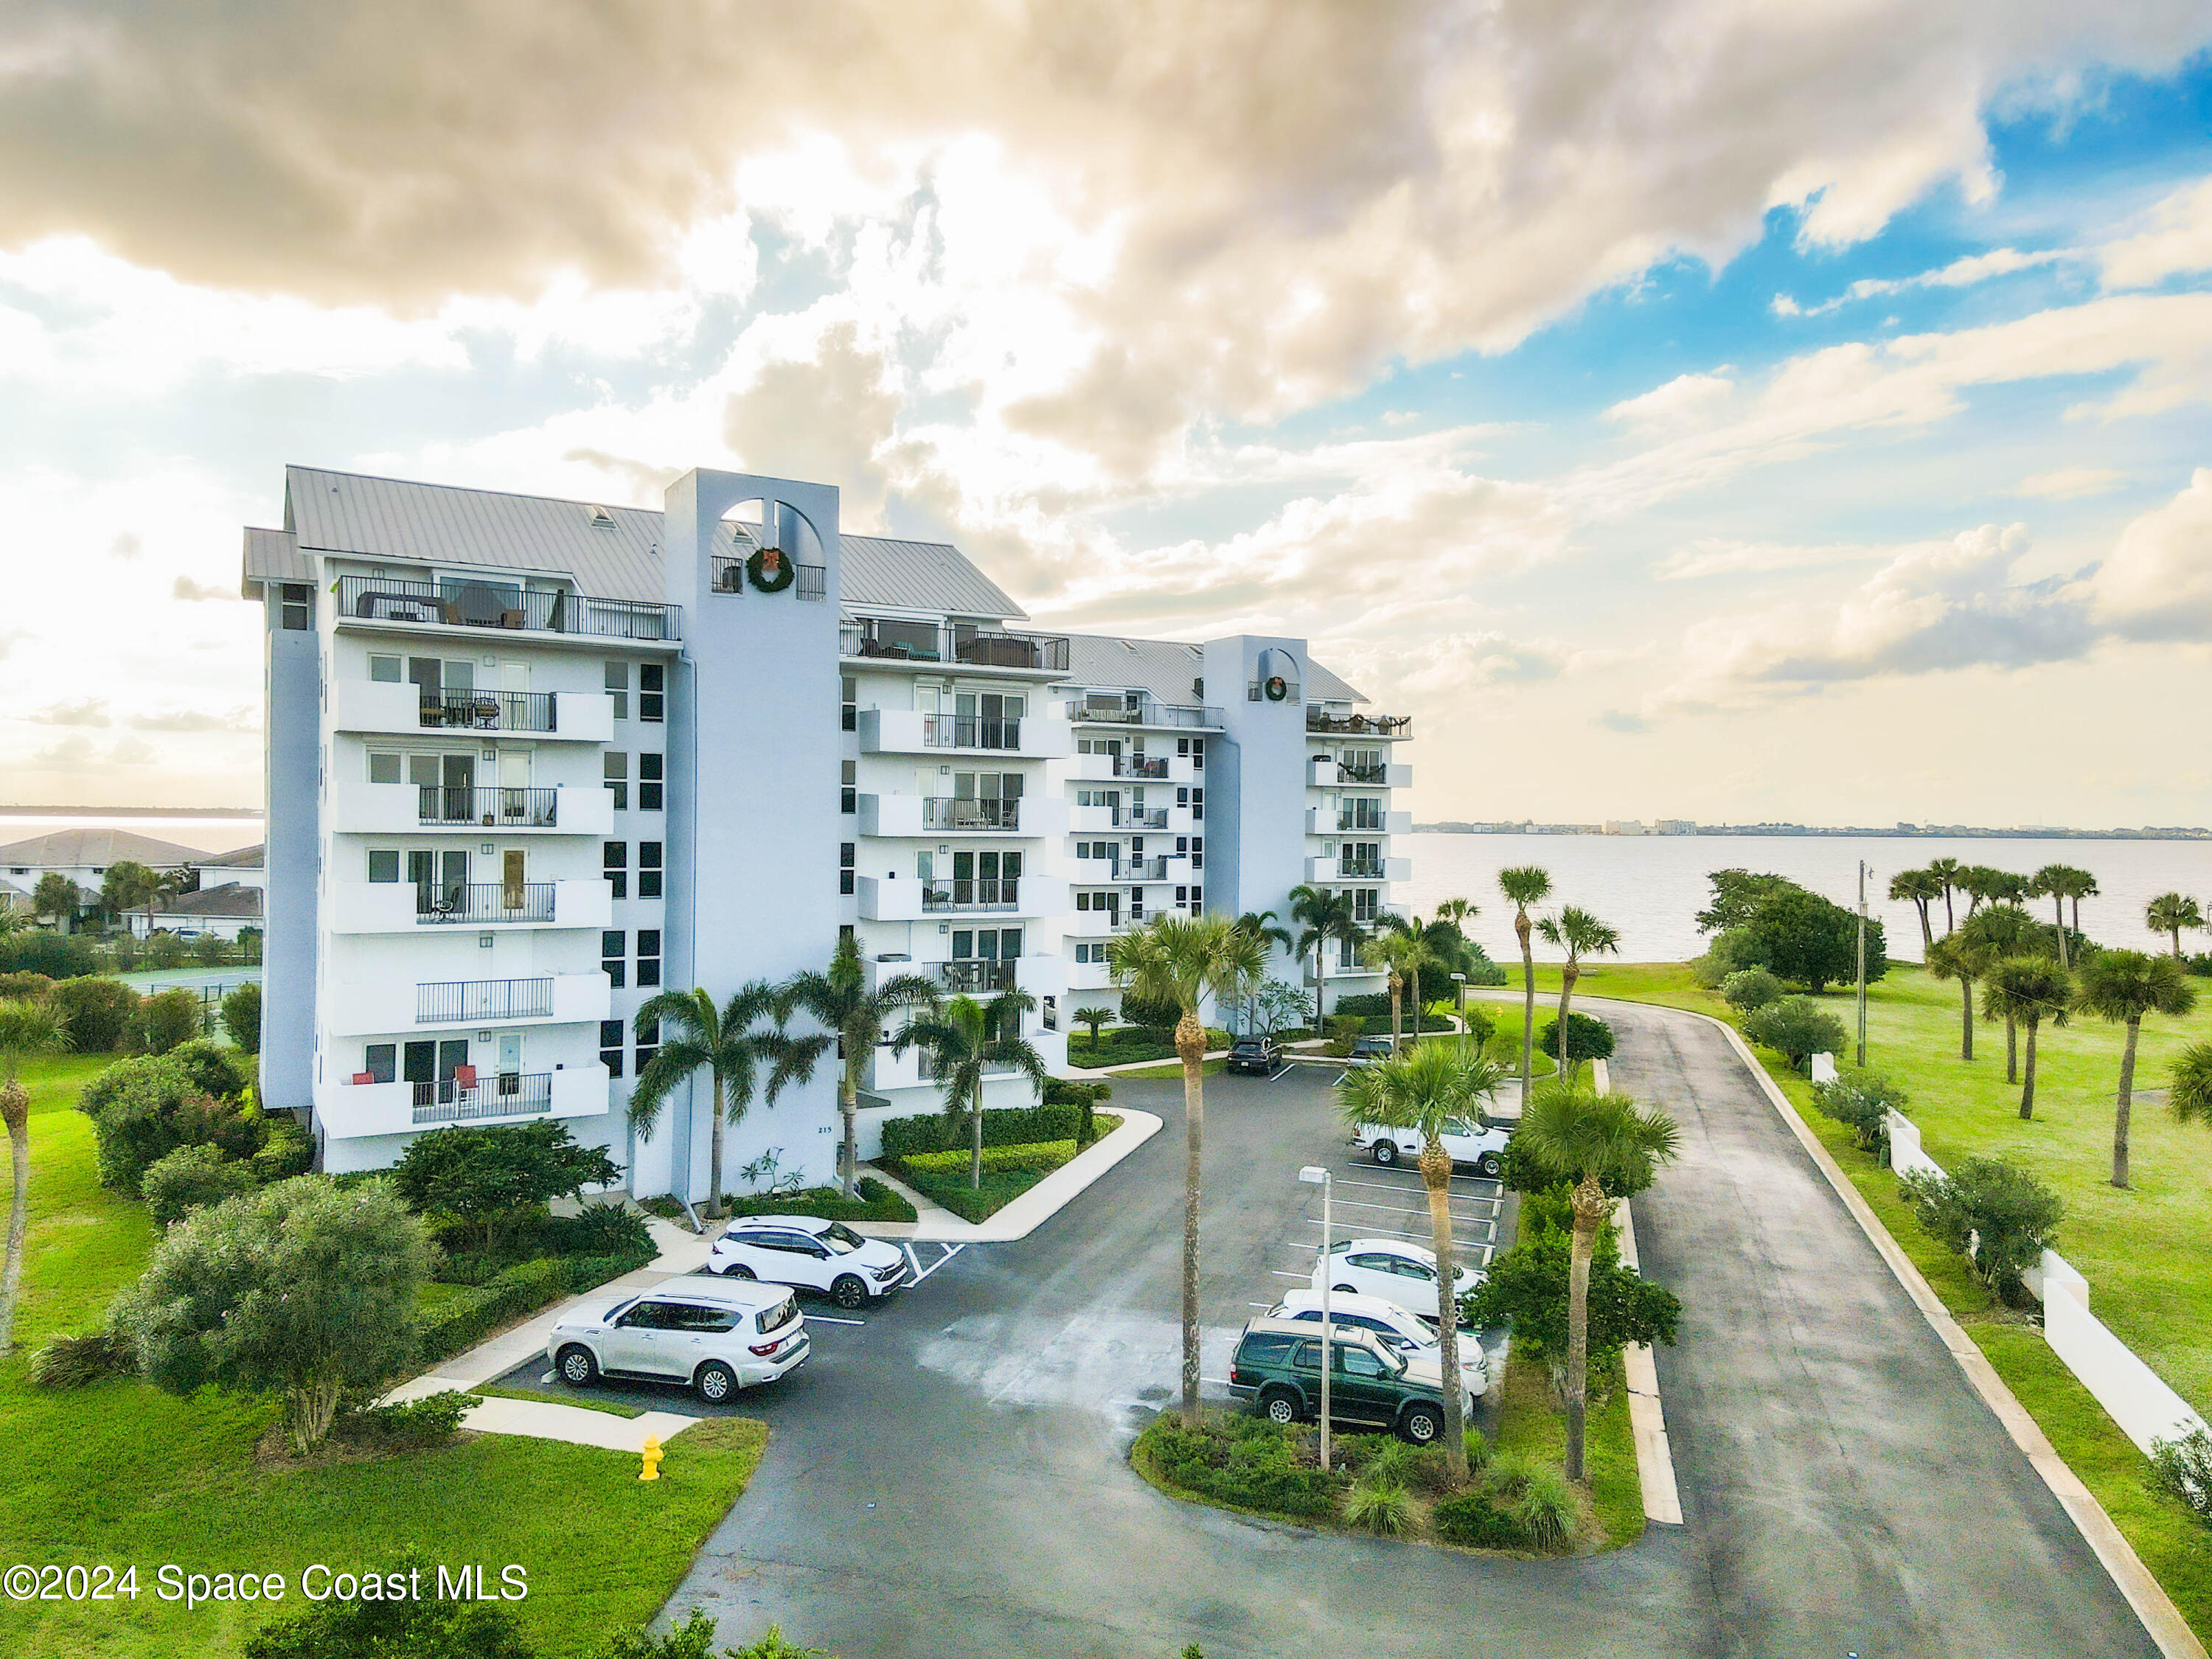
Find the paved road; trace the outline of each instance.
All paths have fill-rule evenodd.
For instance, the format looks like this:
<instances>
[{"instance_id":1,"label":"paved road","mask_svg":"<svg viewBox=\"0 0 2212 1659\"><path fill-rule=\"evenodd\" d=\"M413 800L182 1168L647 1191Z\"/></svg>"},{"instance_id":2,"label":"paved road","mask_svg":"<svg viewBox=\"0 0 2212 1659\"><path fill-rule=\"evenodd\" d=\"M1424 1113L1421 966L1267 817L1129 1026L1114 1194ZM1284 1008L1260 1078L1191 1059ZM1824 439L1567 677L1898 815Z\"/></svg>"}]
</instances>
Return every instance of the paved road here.
<instances>
[{"instance_id":1,"label":"paved road","mask_svg":"<svg viewBox=\"0 0 2212 1659\"><path fill-rule=\"evenodd\" d=\"M1716 1033L1659 1012L1607 1007L1621 1033L1617 1084L1672 1110L1685 1127L1685 1158L1637 1207L1646 1268L1679 1291L1686 1306L1683 1346L1659 1361L1686 1518L1626 1550L1586 1559L1522 1563L1308 1534L1164 1500L1128 1472L1126 1443L1174 1386L1182 1137L1177 1085L1120 1081L1117 1098L1168 1117L1168 1129L1027 1241L974 1249L860 1328L819 1328L816 1360L787 1384L739 1402L775 1430L753 1488L718 1528L669 1605L707 1607L732 1639L779 1621L787 1633L842 1656L1171 1656L1194 1640L1213 1659L1264 1654L1410 1656L1461 1650L1539 1655L2132 1656L2154 1652L2107 1578ZM1294 1169L1343 1152L1323 1078L1294 1073L1274 1084L1210 1079L1206 1300L1211 1376L1254 1300L1269 1298L1310 1201Z\"/></svg>"}]
</instances>

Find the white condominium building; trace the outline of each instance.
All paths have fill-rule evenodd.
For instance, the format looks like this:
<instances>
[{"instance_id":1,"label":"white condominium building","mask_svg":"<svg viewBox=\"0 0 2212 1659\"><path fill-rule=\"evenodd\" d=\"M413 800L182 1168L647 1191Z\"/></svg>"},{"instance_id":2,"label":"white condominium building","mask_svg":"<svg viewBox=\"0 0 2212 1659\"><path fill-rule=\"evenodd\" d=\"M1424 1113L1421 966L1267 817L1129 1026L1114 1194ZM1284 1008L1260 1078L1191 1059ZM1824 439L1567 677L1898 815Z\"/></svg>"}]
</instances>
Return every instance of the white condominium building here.
<instances>
[{"instance_id":1,"label":"white condominium building","mask_svg":"<svg viewBox=\"0 0 2212 1659\"><path fill-rule=\"evenodd\" d=\"M1390 851L1406 721L1362 714L1356 692L1307 658L1304 641L1241 635L1197 644L1036 634L1011 599L951 545L840 533L832 486L697 471L670 487L664 513L293 468L287 470L284 526L246 532L244 592L266 609L268 830L263 1089L270 1106L308 1109L328 1169L382 1168L417 1133L445 1124L559 1119L624 1165L634 1193L705 1196L708 1094L679 1091L650 1138L629 1128L628 1093L658 1034L634 1029L640 1005L662 988L704 988L720 1002L744 984L825 965L842 931L854 935L871 976L921 974L948 995L1030 992L1024 1033L1061 1069L1070 1006L1115 1005L1104 951L1114 933L1164 912L1288 910L1301 882L1349 890L1362 917L1379 916L1407 868ZM834 1061L808 1083L750 1109L729 1133L725 1178L765 1153L811 1182L832 1177L836 1139ZM868 1067L861 1152L874 1152L881 1119L941 1106L924 1056L882 1048ZM1340 946L1330 992L1379 986ZM988 1103L1017 1103L1027 1089L1011 1077L989 1085Z\"/></svg>"}]
</instances>

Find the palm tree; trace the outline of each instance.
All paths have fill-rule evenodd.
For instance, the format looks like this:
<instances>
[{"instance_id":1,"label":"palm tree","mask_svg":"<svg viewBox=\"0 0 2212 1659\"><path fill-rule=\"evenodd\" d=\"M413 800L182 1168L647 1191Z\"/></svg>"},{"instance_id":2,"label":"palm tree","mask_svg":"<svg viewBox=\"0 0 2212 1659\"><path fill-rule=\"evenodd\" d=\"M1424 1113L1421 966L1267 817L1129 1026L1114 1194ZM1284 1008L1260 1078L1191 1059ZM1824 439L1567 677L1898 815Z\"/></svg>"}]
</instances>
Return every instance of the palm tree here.
<instances>
[{"instance_id":1,"label":"palm tree","mask_svg":"<svg viewBox=\"0 0 2212 1659\"><path fill-rule=\"evenodd\" d=\"M850 935L842 935L827 972L801 971L779 988L775 1015L779 1024L802 1009L836 1036L842 1057L839 1100L842 1129L840 1160L842 1192L847 1198L857 1198L857 1109L860 1078L895 1012L921 1006L934 1011L939 1000L936 985L927 976L908 973L889 977L871 992L856 942Z\"/></svg>"},{"instance_id":2,"label":"palm tree","mask_svg":"<svg viewBox=\"0 0 2212 1659\"><path fill-rule=\"evenodd\" d=\"M20 1079L21 1065L28 1059L60 1052L70 1046L66 1024L60 1010L46 999L12 999L0 1002L0 1119L4 1119L10 1143L13 1189L3 1273L0 1273L0 1355L4 1355L10 1345L26 1246L29 1172L28 1094Z\"/></svg>"},{"instance_id":3,"label":"palm tree","mask_svg":"<svg viewBox=\"0 0 2212 1659\"><path fill-rule=\"evenodd\" d=\"M1647 1187L1657 1167L1675 1158L1679 1136L1674 1121L1658 1110L1640 1111L1626 1096L1595 1094L1561 1082L1548 1087L1525 1111L1514 1143L1540 1167L1573 1182L1567 1368L1567 1476L1573 1480L1583 1480L1588 1381L1588 1297L1590 1267L1600 1230L1610 1221L1616 1194Z\"/></svg>"},{"instance_id":4,"label":"palm tree","mask_svg":"<svg viewBox=\"0 0 2212 1659\"><path fill-rule=\"evenodd\" d=\"M1534 979L1531 938L1533 925L1528 911L1528 905L1540 902L1551 893L1551 879L1546 869L1534 866L1508 868L1498 872L1498 881L1501 892L1516 905L1515 928L1524 963L1524 1016L1520 1077L1522 1101L1527 1102L1530 1092L1533 1068Z\"/></svg>"},{"instance_id":5,"label":"palm tree","mask_svg":"<svg viewBox=\"0 0 2212 1659\"><path fill-rule=\"evenodd\" d=\"M2081 933L2080 904L2082 898L2098 896L2100 892L2094 873L2078 869L2074 872L2067 895L2071 913L2071 931L2077 935Z\"/></svg>"},{"instance_id":6,"label":"palm tree","mask_svg":"<svg viewBox=\"0 0 2212 1659\"><path fill-rule=\"evenodd\" d=\"M1985 866L1968 866L1959 870L1954 878L1955 886L1970 898L1967 920L1972 921L1983 904L1994 899L2005 878L2004 873Z\"/></svg>"},{"instance_id":7,"label":"palm tree","mask_svg":"<svg viewBox=\"0 0 2212 1659\"><path fill-rule=\"evenodd\" d=\"M1103 1025L1112 1022L1115 1017L1113 1010L1092 1005L1073 1010L1070 1016L1072 1022L1088 1028L1091 1050L1095 1055L1099 1047L1099 1033Z\"/></svg>"},{"instance_id":8,"label":"palm tree","mask_svg":"<svg viewBox=\"0 0 2212 1659\"><path fill-rule=\"evenodd\" d=\"M1556 918L1546 917L1538 921L1538 930L1549 944L1566 951L1558 1019L1559 1071L1563 1079L1570 1075L1567 1056L1569 1021L1573 989L1580 975L1580 960L1583 956L1605 951L1618 953L1619 933L1589 913L1573 906L1566 906Z\"/></svg>"},{"instance_id":9,"label":"palm tree","mask_svg":"<svg viewBox=\"0 0 2212 1659\"><path fill-rule=\"evenodd\" d=\"M1893 878L1888 886L1888 896L1892 901L1910 901L1915 904L1923 934L1923 947L1933 944L1930 909L1933 902L1944 894L1943 885L1931 869L1903 871Z\"/></svg>"},{"instance_id":10,"label":"palm tree","mask_svg":"<svg viewBox=\"0 0 2212 1659\"><path fill-rule=\"evenodd\" d=\"M760 1062L766 1060L772 1069L763 1098L770 1107L789 1083L806 1080L831 1040L823 1035L793 1040L782 1032L780 1021L769 1030L755 1030L757 1024L776 1019L780 994L768 981L755 981L740 988L719 1011L706 989L665 990L644 1003L634 1018L640 1036L659 1030L660 1046L637 1077L629 1109L629 1122L643 1139L651 1138L665 1101L677 1086L702 1068L712 1073L713 1106L707 1215L719 1219L723 1213L722 1170L726 1124L741 1119L754 1097Z\"/></svg>"},{"instance_id":11,"label":"palm tree","mask_svg":"<svg viewBox=\"0 0 2212 1659\"><path fill-rule=\"evenodd\" d=\"M1954 931L1928 947L1925 960L1926 970L1940 980L1957 980L1960 986L1962 997L1961 1060L1970 1062L1973 1060L1973 982L1980 969L1979 953Z\"/></svg>"},{"instance_id":12,"label":"palm tree","mask_svg":"<svg viewBox=\"0 0 2212 1659\"><path fill-rule=\"evenodd\" d=\"M1418 1164L1426 1189L1439 1288L1438 1321L1445 1401L1444 1449L1455 1481L1466 1478L1465 1439L1459 1378L1458 1319L1454 1302L1455 1277L1449 1184L1452 1164L1441 1137L1474 1117L1509 1073L1497 1061L1483 1056L1465 1060L1455 1047L1432 1042L1352 1073L1339 1092L1342 1114L1352 1126L1370 1123L1416 1131L1424 1142Z\"/></svg>"},{"instance_id":13,"label":"palm tree","mask_svg":"<svg viewBox=\"0 0 2212 1659\"><path fill-rule=\"evenodd\" d=\"M2187 1047L2178 1058L2172 1073L2168 1102L2179 1121L2212 1123L2212 1042L2197 1042Z\"/></svg>"},{"instance_id":14,"label":"palm tree","mask_svg":"<svg viewBox=\"0 0 2212 1659\"><path fill-rule=\"evenodd\" d=\"M1956 858L1944 857L1931 860L1927 867L1928 872L1939 884L1946 908L1947 925L1947 937L1956 927L1954 906L1954 896L1961 871L1961 866Z\"/></svg>"},{"instance_id":15,"label":"palm tree","mask_svg":"<svg viewBox=\"0 0 2212 1659\"><path fill-rule=\"evenodd\" d=\"M2076 931L2080 898L2096 892L2095 880L2091 872L2055 862L2040 867L2031 880L2032 894L2052 898L2058 939L2058 958L2061 968L2070 968L2070 943L2065 910L2067 900L2073 901Z\"/></svg>"},{"instance_id":16,"label":"palm tree","mask_svg":"<svg viewBox=\"0 0 2212 1659\"><path fill-rule=\"evenodd\" d=\"M2081 971L2075 1001L2076 1009L2125 1026L2125 1036L2116 1100L2112 1185L2124 1188L2129 1186L2129 1129L2134 1071L2142 1019L2149 1012L2179 1017L2193 1008L2196 996L2178 959L2127 950L2104 950L2090 955Z\"/></svg>"},{"instance_id":17,"label":"palm tree","mask_svg":"<svg viewBox=\"0 0 2212 1659\"><path fill-rule=\"evenodd\" d=\"M2026 1029L2026 1061L2019 1113L2023 1121L2032 1118L2036 1076L2037 1043L2039 1024L2047 1017L2054 1025L2066 1024L2073 988L2070 975L2062 965L2042 955L2007 956L1992 963L1984 976L1986 1018L2003 1017Z\"/></svg>"},{"instance_id":18,"label":"palm tree","mask_svg":"<svg viewBox=\"0 0 2212 1659\"><path fill-rule=\"evenodd\" d=\"M1237 927L1261 941L1263 947L1278 945L1287 953L1296 951L1296 939L1289 929L1280 925L1277 912L1270 910L1243 913L1235 920ZM1257 1011L1255 1004L1245 1024L1245 1033L1250 1032L1257 1025Z\"/></svg>"},{"instance_id":19,"label":"palm tree","mask_svg":"<svg viewBox=\"0 0 2212 1659\"><path fill-rule=\"evenodd\" d=\"M33 893L34 915L52 916L58 929L69 931L83 902L82 892L67 876L51 871L40 877Z\"/></svg>"},{"instance_id":20,"label":"palm tree","mask_svg":"<svg viewBox=\"0 0 2212 1659\"><path fill-rule=\"evenodd\" d=\"M2031 878L2011 872L1990 871L1986 884L1989 898L2014 908L2022 908L2033 889Z\"/></svg>"},{"instance_id":21,"label":"palm tree","mask_svg":"<svg viewBox=\"0 0 2212 1659\"><path fill-rule=\"evenodd\" d=\"M1401 919L1395 916L1366 945L1364 953L1369 961L1382 965L1388 974L1393 1053L1401 1047L1401 1013L1403 996L1408 983L1417 985L1420 969L1436 960L1425 940ZM1415 1020L1416 1031L1419 1024L1419 1011L1417 1006Z\"/></svg>"},{"instance_id":22,"label":"palm tree","mask_svg":"<svg viewBox=\"0 0 2212 1659\"><path fill-rule=\"evenodd\" d=\"M1190 916L1164 915L1110 940L1109 963L1115 982L1145 1000L1175 1002L1182 1010L1174 1036L1182 1068L1186 1119L1186 1175L1182 1297L1182 1413L1185 1425L1195 1428L1200 1420L1200 1364L1198 1293L1205 1030L1200 1018L1200 1004L1210 996L1218 1003L1236 997L1264 970L1265 955L1261 941L1241 931L1227 917L1212 914Z\"/></svg>"},{"instance_id":23,"label":"palm tree","mask_svg":"<svg viewBox=\"0 0 2212 1659\"><path fill-rule=\"evenodd\" d=\"M2179 960L2183 956L2179 936L2184 928L2194 930L2205 926L2204 916L2197 900L2177 892L2167 892L2151 900L2146 908L2146 926L2150 931L2171 935L2173 957Z\"/></svg>"},{"instance_id":24,"label":"palm tree","mask_svg":"<svg viewBox=\"0 0 2212 1659\"><path fill-rule=\"evenodd\" d=\"M2013 956L2049 956L2046 940L2026 910L2006 903L1994 906L1969 919L1955 937L1956 942L1972 955L1977 977L1986 980L1988 971L1999 959ZM2002 1002L1996 1010L2006 1024L2006 1080L2009 1085L2020 1081L2018 1021Z\"/></svg>"},{"instance_id":25,"label":"palm tree","mask_svg":"<svg viewBox=\"0 0 2212 1659\"><path fill-rule=\"evenodd\" d=\"M1332 944L1358 947L1368 936L1357 920L1353 900L1348 892L1334 892L1328 888L1301 884L1291 890L1291 916L1302 927L1294 949L1301 957L1309 951L1314 952L1316 980L1315 1030L1317 1033L1325 1028L1326 1012L1325 990L1327 951Z\"/></svg>"},{"instance_id":26,"label":"palm tree","mask_svg":"<svg viewBox=\"0 0 2212 1659\"><path fill-rule=\"evenodd\" d=\"M1439 902L1430 921L1424 924L1415 918L1412 930L1425 941L1431 957L1413 987L1417 1001L1425 1007L1433 999L1428 986L1419 981L1434 975L1442 981L1436 995L1448 994L1449 975L1456 972L1474 979L1478 951L1466 935L1465 923L1480 912L1478 907L1466 897L1450 897Z\"/></svg>"},{"instance_id":27,"label":"palm tree","mask_svg":"<svg viewBox=\"0 0 2212 1659\"><path fill-rule=\"evenodd\" d=\"M1036 1000L1028 991L1015 989L1000 993L988 1007L966 995L957 996L939 1013L933 1005L931 1012L908 1022L894 1040L895 1052L919 1045L927 1055L943 1094L947 1121L965 1121L971 1143L970 1187L980 1189L982 1170L984 1081L992 1072L1014 1071L1027 1078L1040 1096L1050 1076L1042 1055L1021 1034L1020 1016L1036 1009Z\"/></svg>"}]
</instances>

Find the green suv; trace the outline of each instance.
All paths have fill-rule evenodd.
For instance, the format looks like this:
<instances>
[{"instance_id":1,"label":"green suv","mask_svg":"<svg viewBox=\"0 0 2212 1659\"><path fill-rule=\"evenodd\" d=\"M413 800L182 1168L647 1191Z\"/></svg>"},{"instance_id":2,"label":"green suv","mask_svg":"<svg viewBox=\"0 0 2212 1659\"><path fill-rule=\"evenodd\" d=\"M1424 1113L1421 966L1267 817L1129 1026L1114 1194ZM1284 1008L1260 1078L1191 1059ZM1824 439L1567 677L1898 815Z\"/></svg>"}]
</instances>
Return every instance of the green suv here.
<instances>
[{"instance_id":1,"label":"green suv","mask_svg":"<svg viewBox=\"0 0 2212 1659\"><path fill-rule=\"evenodd\" d=\"M1439 1367L1432 1361L1407 1358L1366 1330L1336 1327L1331 1333L1335 1361L1330 1379L1330 1413L1334 1420L1362 1423L1396 1432L1415 1446L1433 1443L1444 1429L1444 1398ZM1321 1382L1318 1332L1310 1322L1261 1316L1248 1322L1231 1361L1229 1390L1237 1400L1254 1402L1262 1414L1281 1425L1310 1419L1319 1414ZM1462 1415L1471 1415L1474 1400L1462 1389Z\"/></svg>"}]
</instances>

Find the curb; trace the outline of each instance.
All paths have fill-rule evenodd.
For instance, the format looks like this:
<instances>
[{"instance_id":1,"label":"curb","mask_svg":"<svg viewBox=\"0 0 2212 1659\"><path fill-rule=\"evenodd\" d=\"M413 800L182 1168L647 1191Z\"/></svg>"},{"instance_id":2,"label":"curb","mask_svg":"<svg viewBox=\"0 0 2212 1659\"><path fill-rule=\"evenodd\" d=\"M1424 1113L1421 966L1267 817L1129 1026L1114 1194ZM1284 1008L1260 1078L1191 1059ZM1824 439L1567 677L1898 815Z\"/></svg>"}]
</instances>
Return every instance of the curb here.
<instances>
[{"instance_id":1,"label":"curb","mask_svg":"<svg viewBox=\"0 0 2212 1659\"><path fill-rule=\"evenodd\" d=\"M1646 1521L1675 1527L1684 1523L1652 1351L1646 1344L1631 1344L1624 1350L1624 1369ZM1615 1206L1614 1216L1622 1262L1632 1268L1639 1267L1634 1225L1627 1201Z\"/></svg>"},{"instance_id":2,"label":"curb","mask_svg":"<svg viewBox=\"0 0 2212 1659\"><path fill-rule=\"evenodd\" d=\"M917 1222L853 1224L856 1231L890 1241L951 1243L1012 1242L1026 1237L1162 1129L1160 1116L1118 1106L1106 1108L1123 1118L1120 1126L981 1223L969 1223L923 1199L917 1202Z\"/></svg>"}]
</instances>

